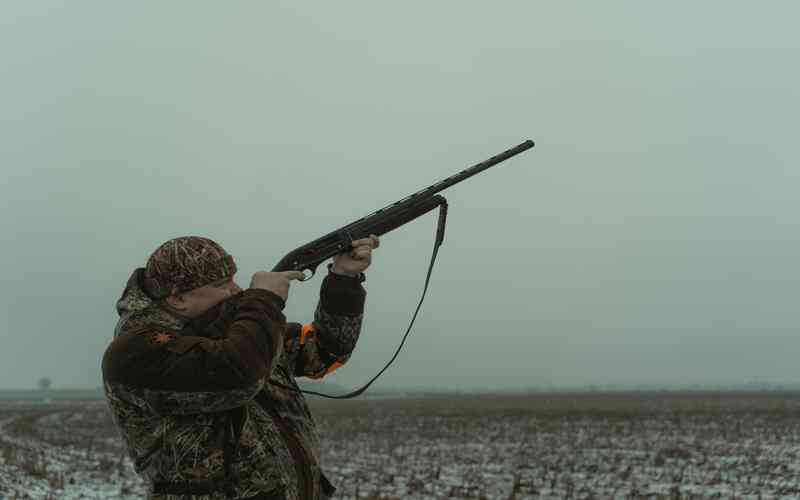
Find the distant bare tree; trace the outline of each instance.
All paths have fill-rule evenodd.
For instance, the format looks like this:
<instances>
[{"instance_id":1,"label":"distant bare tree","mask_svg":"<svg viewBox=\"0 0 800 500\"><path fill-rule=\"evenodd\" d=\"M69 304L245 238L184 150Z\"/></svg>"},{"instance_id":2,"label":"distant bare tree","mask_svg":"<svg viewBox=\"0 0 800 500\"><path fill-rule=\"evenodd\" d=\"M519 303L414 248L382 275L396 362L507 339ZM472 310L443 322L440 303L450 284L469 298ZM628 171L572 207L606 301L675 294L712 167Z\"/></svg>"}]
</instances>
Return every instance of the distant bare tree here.
<instances>
[{"instance_id":1,"label":"distant bare tree","mask_svg":"<svg viewBox=\"0 0 800 500\"><path fill-rule=\"evenodd\" d=\"M49 390L52 384L51 378L47 377L43 377L39 379L38 384L39 388L43 391L45 391Z\"/></svg>"}]
</instances>

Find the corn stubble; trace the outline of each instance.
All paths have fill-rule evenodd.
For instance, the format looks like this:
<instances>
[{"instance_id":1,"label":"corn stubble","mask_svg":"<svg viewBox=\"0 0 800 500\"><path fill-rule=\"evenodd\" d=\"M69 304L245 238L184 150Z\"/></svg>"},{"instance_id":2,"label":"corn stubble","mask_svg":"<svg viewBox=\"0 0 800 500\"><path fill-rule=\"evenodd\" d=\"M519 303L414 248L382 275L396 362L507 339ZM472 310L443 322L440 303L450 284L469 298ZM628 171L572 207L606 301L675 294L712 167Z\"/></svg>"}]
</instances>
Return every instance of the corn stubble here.
<instances>
[{"instance_id":1,"label":"corn stubble","mask_svg":"<svg viewBox=\"0 0 800 500\"><path fill-rule=\"evenodd\" d=\"M493 395L444 395L347 401L310 400L322 437L324 469L339 489L337 498L381 500L451 498L489 499L598 498L800 498L800 393L661 393L540 393ZM0 407L0 492L3 499L94 498L130 500L144 497L144 485L135 474L103 400L50 403L3 403Z\"/></svg>"}]
</instances>

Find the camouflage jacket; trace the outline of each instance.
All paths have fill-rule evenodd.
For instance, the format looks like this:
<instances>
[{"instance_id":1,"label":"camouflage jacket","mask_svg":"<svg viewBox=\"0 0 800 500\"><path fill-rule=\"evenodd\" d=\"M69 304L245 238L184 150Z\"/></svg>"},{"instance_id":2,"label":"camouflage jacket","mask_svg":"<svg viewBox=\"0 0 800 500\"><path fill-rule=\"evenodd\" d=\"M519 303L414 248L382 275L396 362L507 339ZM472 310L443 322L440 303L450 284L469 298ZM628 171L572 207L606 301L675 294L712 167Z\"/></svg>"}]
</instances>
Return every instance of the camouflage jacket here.
<instances>
[{"instance_id":1,"label":"camouflage jacket","mask_svg":"<svg viewBox=\"0 0 800 500\"><path fill-rule=\"evenodd\" d=\"M120 429L137 472L149 481L149 500L202 500L247 499L315 500L329 498L335 490L320 469L319 440L313 418L302 394L296 391L295 377L321 378L346 362L355 347L360 331L366 293L359 279L329 273L323 281L313 321L305 324L287 322L283 314L284 301L269 290L247 289L208 311L201 317L188 320L175 316L149 298L140 285L142 268L135 270L116 306L120 316L113 340L104 354L102 366L105 393L115 422Z\"/></svg>"}]
</instances>

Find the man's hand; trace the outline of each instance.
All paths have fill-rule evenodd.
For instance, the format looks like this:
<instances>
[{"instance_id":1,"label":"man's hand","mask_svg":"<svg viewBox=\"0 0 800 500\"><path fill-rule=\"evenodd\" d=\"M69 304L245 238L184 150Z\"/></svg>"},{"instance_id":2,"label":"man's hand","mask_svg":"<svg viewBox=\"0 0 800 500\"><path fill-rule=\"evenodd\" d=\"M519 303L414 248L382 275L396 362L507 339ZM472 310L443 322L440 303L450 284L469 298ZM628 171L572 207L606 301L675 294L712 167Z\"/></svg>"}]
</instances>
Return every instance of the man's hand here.
<instances>
[{"instance_id":1,"label":"man's hand","mask_svg":"<svg viewBox=\"0 0 800 500\"><path fill-rule=\"evenodd\" d=\"M333 257L333 265L332 270L334 273L343 274L351 276L357 276L364 271L370 266L372 250L378 248L380 244L379 238L373 234L366 238L352 241L353 248L350 252L339 254Z\"/></svg>"},{"instance_id":2,"label":"man's hand","mask_svg":"<svg viewBox=\"0 0 800 500\"><path fill-rule=\"evenodd\" d=\"M255 288L268 290L280 296L285 302L288 297L289 286L291 280L302 280L304 277L304 273L300 271L294 271L274 272L260 271L255 273L252 277L250 284L251 289Z\"/></svg>"}]
</instances>

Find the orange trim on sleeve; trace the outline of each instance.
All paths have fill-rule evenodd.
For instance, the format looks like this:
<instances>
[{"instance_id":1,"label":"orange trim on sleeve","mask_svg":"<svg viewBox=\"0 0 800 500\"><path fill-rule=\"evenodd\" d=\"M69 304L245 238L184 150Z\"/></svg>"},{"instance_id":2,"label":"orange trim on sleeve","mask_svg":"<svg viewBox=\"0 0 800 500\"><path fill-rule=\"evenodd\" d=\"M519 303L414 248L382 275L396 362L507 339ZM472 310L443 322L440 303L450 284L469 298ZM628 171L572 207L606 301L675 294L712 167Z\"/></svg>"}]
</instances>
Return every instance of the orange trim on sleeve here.
<instances>
[{"instance_id":1,"label":"orange trim on sleeve","mask_svg":"<svg viewBox=\"0 0 800 500\"><path fill-rule=\"evenodd\" d=\"M315 379L319 379L331 373L343 365L344 364L337 361L332 364L332 365L328 367L326 371L319 374L313 375L309 375L309 378Z\"/></svg>"},{"instance_id":2,"label":"orange trim on sleeve","mask_svg":"<svg viewBox=\"0 0 800 500\"><path fill-rule=\"evenodd\" d=\"M313 323L309 323L302 326L300 334L300 345L304 345L307 338L315 333L315 331ZM336 361L329 366L325 371L314 375L308 375L309 378L316 379L320 379L333 372L337 369L343 365L343 363Z\"/></svg>"},{"instance_id":3,"label":"orange trim on sleeve","mask_svg":"<svg viewBox=\"0 0 800 500\"><path fill-rule=\"evenodd\" d=\"M304 325L303 325L301 330L300 337L300 345L304 345L307 337L308 336L315 332L313 325L313 323L309 323Z\"/></svg>"}]
</instances>

